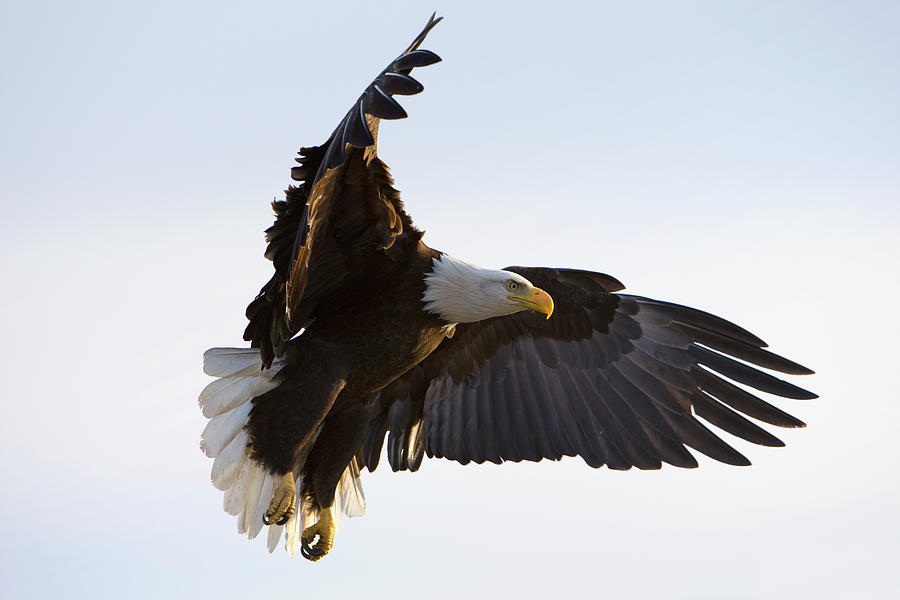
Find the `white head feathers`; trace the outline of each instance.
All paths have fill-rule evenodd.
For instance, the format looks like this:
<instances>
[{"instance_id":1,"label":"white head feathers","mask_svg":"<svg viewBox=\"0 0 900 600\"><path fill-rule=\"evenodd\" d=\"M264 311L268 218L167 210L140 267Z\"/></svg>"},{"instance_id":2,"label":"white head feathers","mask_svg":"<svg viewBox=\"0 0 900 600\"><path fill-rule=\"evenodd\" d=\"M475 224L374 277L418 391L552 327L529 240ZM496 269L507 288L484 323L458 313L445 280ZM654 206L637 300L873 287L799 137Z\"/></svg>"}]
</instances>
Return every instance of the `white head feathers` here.
<instances>
[{"instance_id":1,"label":"white head feathers","mask_svg":"<svg viewBox=\"0 0 900 600\"><path fill-rule=\"evenodd\" d=\"M426 289L422 299L427 312L434 314L449 323L466 323L519 312L527 308L508 297L513 294L517 295L531 291L535 288L526 278L508 271L484 269L444 254L433 262L433 270L425 277Z\"/></svg>"}]
</instances>

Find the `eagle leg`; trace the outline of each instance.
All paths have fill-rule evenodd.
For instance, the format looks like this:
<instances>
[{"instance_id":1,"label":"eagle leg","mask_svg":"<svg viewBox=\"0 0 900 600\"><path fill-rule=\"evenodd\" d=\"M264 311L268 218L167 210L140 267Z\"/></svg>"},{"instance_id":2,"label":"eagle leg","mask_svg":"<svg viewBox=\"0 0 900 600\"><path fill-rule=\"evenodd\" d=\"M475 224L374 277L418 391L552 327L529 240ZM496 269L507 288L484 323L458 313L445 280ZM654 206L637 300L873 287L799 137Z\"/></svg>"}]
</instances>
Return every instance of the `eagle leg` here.
<instances>
[{"instance_id":1,"label":"eagle leg","mask_svg":"<svg viewBox=\"0 0 900 600\"><path fill-rule=\"evenodd\" d=\"M266 512L263 517L263 522L268 525L274 522L278 525L283 525L288 521L295 511L296 493L293 472L288 472L279 478L273 493L272 499Z\"/></svg>"},{"instance_id":2,"label":"eagle leg","mask_svg":"<svg viewBox=\"0 0 900 600\"><path fill-rule=\"evenodd\" d=\"M335 521L335 508L333 503L330 507L320 510L320 519L313 525L304 529L301 535L302 546L301 551L302 556L311 561L317 561L328 553L333 547L336 530Z\"/></svg>"}]
</instances>

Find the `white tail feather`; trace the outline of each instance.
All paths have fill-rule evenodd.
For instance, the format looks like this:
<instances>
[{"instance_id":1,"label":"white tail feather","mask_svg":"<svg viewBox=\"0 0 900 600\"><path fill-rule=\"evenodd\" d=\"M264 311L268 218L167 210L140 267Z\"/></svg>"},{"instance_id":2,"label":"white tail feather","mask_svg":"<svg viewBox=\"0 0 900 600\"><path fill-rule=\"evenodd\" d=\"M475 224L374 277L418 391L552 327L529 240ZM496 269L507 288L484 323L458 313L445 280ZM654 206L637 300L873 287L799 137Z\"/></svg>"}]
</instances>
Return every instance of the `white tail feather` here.
<instances>
[{"instance_id":1,"label":"white tail feather","mask_svg":"<svg viewBox=\"0 0 900 600\"><path fill-rule=\"evenodd\" d=\"M203 354L203 370L205 374L216 377L227 377L239 374L252 374L252 372L242 373L250 370L252 366L256 370L262 369L258 350L245 348L211 348Z\"/></svg>"},{"instance_id":2,"label":"white tail feather","mask_svg":"<svg viewBox=\"0 0 900 600\"><path fill-rule=\"evenodd\" d=\"M285 526L285 549L289 556L293 559L300 544L300 520L298 514L295 513L288 521Z\"/></svg>"},{"instance_id":3,"label":"white tail feather","mask_svg":"<svg viewBox=\"0 0 900 600\"><path fill-rule=\"evenodd\" d=\"M212 382L200 393L199 401L204 417L212 418L228 411L239 405L276 387L280 382L278 377L279 365L273 364L272 370L262 371L254 368L251 374L223 377Z\"/></svg>"},{"instance_id":4,"label":"white tail feather","mask_svg":"<svg viewBox=\"0 0 900 600\"><path fill-rule=\"evenodd\" d=\"M237 516L238 532L254 539L263 528L263 516L271 500L276 478L249 456L247 423L254 398L280 385L279 372L284 363L277 359L270 370L263 370L257 349L213 348L204 353L204 372L219 378L208 385L201 393L199 401L203 414L210 419L201 437L201 449L214 460L210 477L215 487L225 492L223 506L227 513ZM308 506L301 498L302 482L299 475L295 483L299 494L295 499L297 511L285 525L270 525L267 535L267 549L273 553L283 530L287 553L293 557L299 548L301 531L317 522L319 511ZM343 473L335 493L336 512L335 525L339 527L342 513L350 517L361 516L365 510L365 497L356 461L354 457Z\"/></svg>"},{"instance_id":5,"label":"white tail feather","mask_svg":"<svg viewBox=\"0 0 900 600\"><path fill-rule=\"evenodd\" d=\"M415 450L416 446L419 441L420 430L423 422L421 419L415 422L410 428L408 435L407 452L407 457L411 458L415 456Z\"/></svg>"},{"instance_id":6,"label":"white tail feather","mask_svg":"<svg viewBox=\"0 0 900 600\"><path fill-rule=\"evenodd\" d=\"M243 403L249 397L253 397L253 392L257 386L256 377L248 376L232 376L218 379L210 383L201 393L198 400L204 417L211 418L226 412Z\"/></svg>"},{"instance_id":7,"label":"white tail feather","mask_svg":"<svg viewBox=\"0 0 900 600\"><path fill-rule=\"evenodd\" d=\"M302 475L295 478L295 489L299 491L295 499L296 503L295 505L296 509L294 513L287 522L284 527L285 539L285 549L289 556L293 559L300 544L300 535L304 526L301 526L302 522L302 516L305 508L299 495L299 492L302 488Z\"/></svg>"},{"instance_id":8,"label":"white tail feather","mask_svg":"<svg viewBox=\"0 0 900 600\"><path fill-rule=\"evenodd\" d=\"M360 472L354 456L350 463L343 473L339 483L336 495L336 499L340 504L339 508L342 513L349 517L358 517L363 515L365 511L365 495L361 483Z\"/></svg>"},{"instance_id":9,"label":"white tail feather","mask_svg":"<svg viewBox=\"0 0 900 600\"><path fill-rule=\"evenodd\" d=\"M227 490L233 485L239 470L246 455L246 448L248 435L246 431L242 431L229 443L223 451L216 456L211 473L211 477L214 487L223 491Z\"/></svg>"},{"instance_id":10,"label":"white tail feather","mask_svg":"<svg viewBox=\"0 0 900 600\"><path fill-rule=\"evenodd\" d=\"M247 422L252 405L249 401L228 412L219 415L211 419L202 433L200 446L207 456L214 458L243 430Z\"/></svg>"},{"instance_id":11,"label":"white tail feather","mask_svg":"<svg viewBox=\"0 0 900 600\"><path fill-rule=\"evenodd\" d=\"M250 533L253 525L252 521L259 498L266 476L265 470L255 462L251 460L252 467L247 485L245 491L241 510L238 516L238 531L242 534L247 534L251 539Z\"/></svg>"},{"instance_id":12,"label":"white tail feather","mask_svg":"<svg viewBox=\"0 0 900 600\"><path fill-rule=\"evenodd\" d=\"M284 529L284 525L279 525L272 523L269 527L267 538L267 549L271 555L277 547L278 543L281 538L281 534Z\"/></svg>"},{"instance_id":13,"label":"white tail feather","mask_svg":"<svg viewBox=\"0 0 900 600\"><path fill-rule=\"evenodd\" d=\"M223 507L225 511L229 514L237 516L243 507L243 500L249 479L252 466L252 461L248 457L243 462L238 475L232 487L225 491Z\"/></svg>"},{"instance_id":14,"label":"white tail feather","mask_svg":"<svg viewBox=\"0 0 900 600\"><path fill-rule=\"evenodd\" d=\"M300 521L301 529L307 529L319 521L319 509L305 506L304 509L300 511Z\"/></svg>"},{"instance_id":15,"label":"white tail feather","mask_svg":"<svg viewBox=\"0 0 900 600\"><path fill-rule=\"evenodd\" d=\"M263 517L267 509L272 497L275 479L273 475L266 473L263 484L259 493L256 505L254 506L249 527L248 537L253 540L260 532L264 524Z\"/></svg>"}]
</instances>

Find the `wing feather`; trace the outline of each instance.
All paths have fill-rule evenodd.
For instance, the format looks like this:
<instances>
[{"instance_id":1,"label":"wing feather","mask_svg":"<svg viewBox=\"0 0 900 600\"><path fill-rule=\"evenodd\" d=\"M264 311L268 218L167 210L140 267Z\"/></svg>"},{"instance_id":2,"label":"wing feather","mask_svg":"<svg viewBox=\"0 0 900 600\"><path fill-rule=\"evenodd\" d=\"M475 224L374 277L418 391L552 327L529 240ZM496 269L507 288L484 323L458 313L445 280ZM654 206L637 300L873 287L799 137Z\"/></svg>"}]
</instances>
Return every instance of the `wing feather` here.
<instances>
[{"instance_id":1,"label":"wing feather","mask_svg":"<svg viewBox=\"0 0 900 600\"><path fill-rule=\"evenodd\" d=\"M425 453L465 463L551 459L579 455L593 467L657 469L664 463L686 468L698 466L687 446L725 464L747 465L750 461L699 421L758 445L779 446L783 443L748 417L781 427L802 427L802 422L736 384L790 399L814 398L813 394L760 369L796 375L812 373L809 369L764 349L765 343L752 333L717 316L688 307L615 292L622 284L609 276L584 271L512 267L553 296L557 309L548 321L527 313L456 326L456 334L417 367L382 392L367 444L367 454L385 435L381 412L404 412L404 418L389 419L389 458L394 469L411 469L406 456L390 456L394 440L406 441L413 425L421 422Z\"/></svg>"},{"instance_id":2,"label":"wing feather","mask_svg":"<svg viewBox=\"0 0 900 600\"><path fill-rule=\"evenodd\" d=\"M433 64L441 59L433 52L417 49L427 34L441 19L432 15L425 27L409 47L370 83L324 143L317 147L303 148L290 176L301 185L287 189L285 200L272 203L277 221L266 231L267 243L266 257L273 261L275 273L247 308L248 325L243 338L259 349L263 364L268 368L274 357L282 355L285 343L314 320L320 311L336 309L336 301L347 296L341 293L353 286L356 274L367 272L363 258L390 248L397 237L405 234L421 237L406 214L385 164L377 158L376 148L379 119L405 118L408 114L392 96L416 94L422 91L423 85L408 75L413 68Z\"/></svg>"},{"instance_id":3,"label":"wing feather","mask_svg":"<svg viewBox=\"0 0 900 600\"><path fill-rule=\"evenodd\" d=\"M522 384L522 388L528 388L534 394L535 400L543 410L544 417L543 422L557 443L561 454L574 457L582 451L588 451L585 441L578 428L568 404L568 400L554 381L556 389L552 389L545 375L545 371L535 353L524 353L522 365L516 370L525 372Z\"/></svg>"}]
</instances>

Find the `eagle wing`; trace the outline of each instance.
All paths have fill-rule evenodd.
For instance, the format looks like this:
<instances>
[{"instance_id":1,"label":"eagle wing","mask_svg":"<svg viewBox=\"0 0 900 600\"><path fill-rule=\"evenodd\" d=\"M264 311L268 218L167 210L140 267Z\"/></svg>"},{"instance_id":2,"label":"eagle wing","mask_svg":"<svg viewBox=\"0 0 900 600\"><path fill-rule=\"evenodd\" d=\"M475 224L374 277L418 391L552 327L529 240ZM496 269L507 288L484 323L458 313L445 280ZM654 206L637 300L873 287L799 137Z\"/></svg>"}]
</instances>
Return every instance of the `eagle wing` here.
<instances>
[{"instance_id":1,"label":"eagle wing","mask_svg":"<svg viewBox=\"0 0 900 600\"><path fill-rule=\"evenodd\" d=\"M267 242L266 257L273 261L276 272L247 308L248 325L243 338L260 349L263 362L268 367L286 342L314 319L318 308L352 283L352 262L366 252L389 249L398 235L414 231L385 164L376 157L376 142L379 119L402 119L408 114L392 96L418 94L424 87L409 75L413 68L430 65L442 60L435 53L419 48L426 35L442 19L432 16L425 27L404 52L387 66L363 92L325 143L319 146L301 149L297 167L292 168L292 179L301 183L286 190L286 200L273 202L277 220L266 232Z\"/></svg>"},{"instance_id":2,"label":"eagle wing","mask_svg":"<svg viewBox=\"0 0 900 600\"><path fill-rule=\"evenodd\" d=\"M785 398L810 399L817 396L755 367L791 374L811 374L811 370L767 351L764 341L726 320L692 308L636 296L613 293L624 288L617 280L599 273L560 269L509 267L552 295L556 307L551 319L529 312L458 326L452 339L445 340L430 357L381 392L368 434L357 458L372 471L376 466L388 430L388 458L393 470L417 470L424 454L469 463L551 459L579 455L592 467L656 469L664 462L681 467L697 467L697 462L685 445L724 463L746 466L750 462L697 419L756 444L779 447L784 443L741 414L781 427L801 427L805 424L732 382Z\"/></svg>"}]
</instances>

